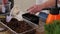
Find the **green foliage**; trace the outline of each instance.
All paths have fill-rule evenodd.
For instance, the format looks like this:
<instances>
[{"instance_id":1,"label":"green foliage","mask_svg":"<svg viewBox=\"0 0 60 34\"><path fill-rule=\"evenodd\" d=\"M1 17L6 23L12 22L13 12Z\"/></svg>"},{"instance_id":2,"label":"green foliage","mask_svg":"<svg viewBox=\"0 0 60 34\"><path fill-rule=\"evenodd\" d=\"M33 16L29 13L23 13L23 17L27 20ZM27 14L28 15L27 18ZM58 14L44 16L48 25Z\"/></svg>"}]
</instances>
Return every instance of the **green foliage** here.
<instances>
[{"instance_id":1,"label":"green foliage","mask_svg":"<svg viewBox=\"0 0 60 34\"><path fill-rule=\"evenodd\" d=\"M45 23L45 27L44 25L45 29L45 34L60 34L60 21L58 20L56 20L51 23L53 24L51 24L46 25Z\"/></svg>"}]
</instances>

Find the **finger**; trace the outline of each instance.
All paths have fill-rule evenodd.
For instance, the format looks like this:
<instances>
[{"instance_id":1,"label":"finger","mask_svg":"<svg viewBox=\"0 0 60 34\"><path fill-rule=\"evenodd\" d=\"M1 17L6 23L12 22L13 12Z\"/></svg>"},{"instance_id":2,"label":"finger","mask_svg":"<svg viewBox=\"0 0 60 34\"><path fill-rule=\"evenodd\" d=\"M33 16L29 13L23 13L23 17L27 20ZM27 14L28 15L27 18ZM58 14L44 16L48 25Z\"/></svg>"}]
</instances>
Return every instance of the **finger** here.
<instances>
[{"instance_id":1,"label":"finger","mask_svg":"<svg viewBox=\"0 0 60 34\"><path fill-rule=\"evenodd\" d=\"M38 12L35 10L31 13L36 14Z\"/></svg>"},{"instance_id":2,"label":"finger","mask_svg":"<svg viewBox=\"0 0 60 34\"><path fill-rule=\"evenodd\" d=\"M36 12L35 8L34 10L33 8L30 12L30 14L35 14Z\"/></svg>"},{"instance_id":3,"label":"finger","mask_svg":"<svg viewBox=\"0 0 60 34\"><path fill-rule=\"evenodd\" d=\"M36 14L38 12L36 11L33 13Z\"/></svg>"},{"instance_id":4,"label":"finger","mask_svg":"<svg viewBox=\"0 0 60 34\"><path fill-rule=\"evenodd\" d=\"M33 12L29 12L31 14L35 14Z\"/></svg>"},{"instance_id":5,"label":"finger","mask_svg":"<svg viewBox=\"0 0 60 34\"><path fill-rule=\"evenodd\" d=\"M33 6L28 9L26 10L28 11L33 8L35 7Z\"/></svg>"},{"instance_id":6,"label":"finger","mask_svg":"<svg viewBox=\"0 0 60 34\"><path fill-rule=\"evenodd\" d=\"M33 12L35 8L33 8L29 10L29 12Z\"/></svg>"}]
</instances>

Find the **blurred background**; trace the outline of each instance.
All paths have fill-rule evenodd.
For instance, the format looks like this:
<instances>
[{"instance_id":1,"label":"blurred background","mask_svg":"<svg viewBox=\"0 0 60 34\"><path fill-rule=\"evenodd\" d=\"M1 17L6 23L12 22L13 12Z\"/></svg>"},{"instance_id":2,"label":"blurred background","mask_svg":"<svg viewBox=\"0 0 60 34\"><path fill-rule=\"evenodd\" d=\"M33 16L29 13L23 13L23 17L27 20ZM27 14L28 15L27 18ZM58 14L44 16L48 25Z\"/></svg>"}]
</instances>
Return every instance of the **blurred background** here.
<instances>
[{"instance_id":1,"label":"blurred background","mask_svg":"<svg viewBox=\"0 0 60 34\"><path fill-rule=\"evenodd\" d=\"M24 11L34 4L35 4L36 0L14 0L14 4L15 2L14 6L18 6L16 7L20 8L20 10Z\"/></svg>"}]
</instances>

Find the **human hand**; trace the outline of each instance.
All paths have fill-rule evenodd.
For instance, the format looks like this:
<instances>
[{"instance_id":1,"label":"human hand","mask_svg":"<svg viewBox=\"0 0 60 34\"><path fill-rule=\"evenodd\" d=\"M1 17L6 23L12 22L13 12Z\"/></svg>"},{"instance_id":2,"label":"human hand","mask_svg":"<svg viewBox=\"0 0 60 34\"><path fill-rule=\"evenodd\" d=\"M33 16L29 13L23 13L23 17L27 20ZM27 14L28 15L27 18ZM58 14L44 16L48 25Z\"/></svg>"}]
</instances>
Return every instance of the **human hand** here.
<instances>
[{"instance_id":1,"label":"human hand","mask_svg":"<svg viewBox=\"0 0 60 34\"><path fill-rule=\"evenodd\" d=\"M26 10L28 11L32 14L36 14L36 13L41 11L42 10L42 6L38 5L34 5L28 9Z\"/></svg>"}]
</instances>

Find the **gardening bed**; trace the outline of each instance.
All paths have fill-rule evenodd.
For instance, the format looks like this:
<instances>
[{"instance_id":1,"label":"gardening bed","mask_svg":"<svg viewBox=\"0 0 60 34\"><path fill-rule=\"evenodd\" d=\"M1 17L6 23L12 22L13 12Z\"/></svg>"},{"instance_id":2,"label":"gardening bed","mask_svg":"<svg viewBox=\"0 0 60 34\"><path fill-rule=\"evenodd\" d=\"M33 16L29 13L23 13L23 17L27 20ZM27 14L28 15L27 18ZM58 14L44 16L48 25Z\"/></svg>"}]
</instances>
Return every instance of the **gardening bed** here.
<instances>
[{"instance_id":1,"label":"gardening bed","mask_svg":"<svg viewBox=\"0 0 60 34\"><path fill-rule=\"evenodd\" d=\"M23 20L24 21L18 21L17 19L13 18L12 19L10 22L6 22L5 20L2 20L3 24L5 24L9 30L10 29L13 33L18 34L35 34L36 32L36 27L37 29L36 25L35 25L31 23L27 23L27 22Z\"/></svg>"}]
</instances>

